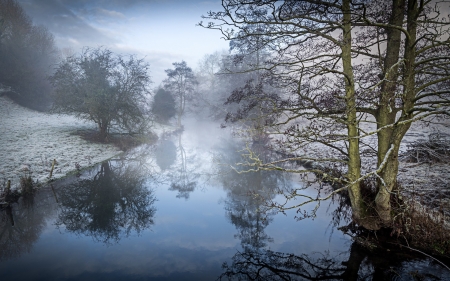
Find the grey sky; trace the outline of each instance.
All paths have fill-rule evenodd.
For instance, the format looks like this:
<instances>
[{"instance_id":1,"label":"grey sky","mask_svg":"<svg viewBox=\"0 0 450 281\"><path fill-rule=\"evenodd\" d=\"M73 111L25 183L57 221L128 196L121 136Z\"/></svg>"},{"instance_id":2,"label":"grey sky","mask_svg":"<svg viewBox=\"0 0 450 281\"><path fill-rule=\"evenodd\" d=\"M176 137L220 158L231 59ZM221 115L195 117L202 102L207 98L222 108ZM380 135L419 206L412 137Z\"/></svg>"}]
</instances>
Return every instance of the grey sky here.
<instances>
[{"instance_id":1,"label":"grey sky","mask_svg":"<svg viewBox=\"0 0 450 281\"><path fill-rule=\"evenodd\" d=\"M195 68L199 59L210 53L228 48L228 43L220 38L221 33L195 26L201 20L201 16L211 10L215 11L220 10L220 1L182 0L93 0L17 0L36 24L44 25L54 34L57 45L61 48L70 48L77 52L84 46L105 46L118 53L127 54L135 54L140 57L145 56L151 65L151 75L156 87L165 77L164 69L171 68L173 62L185 60L191 67Z\"/></svg>"}]
</instances>

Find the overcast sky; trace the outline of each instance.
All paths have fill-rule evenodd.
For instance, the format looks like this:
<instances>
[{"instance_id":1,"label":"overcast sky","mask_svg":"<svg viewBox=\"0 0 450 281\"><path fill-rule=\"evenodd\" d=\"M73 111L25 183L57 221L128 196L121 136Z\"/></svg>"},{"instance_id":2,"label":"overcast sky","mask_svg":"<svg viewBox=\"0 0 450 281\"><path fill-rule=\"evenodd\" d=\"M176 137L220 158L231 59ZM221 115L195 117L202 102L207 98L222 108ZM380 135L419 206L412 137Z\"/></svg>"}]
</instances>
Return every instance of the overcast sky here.
<instances>
[{"instance_id":1,"label":"overcast sky","mask_svg":"<svg viewBox=\"0 0 450 281\"><path fill-rule=\"evenodd\" d=\"M125 54L135 54L141 57L145 56L151 66L151 75L154 82L153 86L157 86L165 77L164 70L172 67L172 63L185 60L191 68L196 68L199 60L205 55L228 48L228 43L222 39L219 32L196 26L201 20L201 15L205 15L210 10L216 11L220 10L220 1L181 0L23 0L17 0L36 24L46 26L55 36L56 44L61 48L70 48L78 52L85 46L95 47L100 46L105 46L118 53Z\"/></svg>"}]
</instances>

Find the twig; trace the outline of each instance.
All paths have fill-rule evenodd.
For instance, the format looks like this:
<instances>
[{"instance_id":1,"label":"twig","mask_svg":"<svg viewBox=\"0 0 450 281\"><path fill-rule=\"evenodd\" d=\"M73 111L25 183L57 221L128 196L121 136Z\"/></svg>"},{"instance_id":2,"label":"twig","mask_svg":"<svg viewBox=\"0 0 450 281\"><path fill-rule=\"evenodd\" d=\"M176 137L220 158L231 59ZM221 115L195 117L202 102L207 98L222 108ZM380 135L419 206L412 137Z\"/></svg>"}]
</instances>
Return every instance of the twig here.
<instances>
[{"instance_id":1,"label":"twig","mask_svg":"<svg viewBox=\"0 0 450 281\"><path fill-rule=\"evenodd\" d=\"M448 270L450 271L450 268L442 262L432 256L425 253L417 249L412 248L412 247L400 244L392 243L390 244L399 245L401 247L405 247L409 249L420 253L432 259L440 264Z\"/></svg>"}]
</instances>

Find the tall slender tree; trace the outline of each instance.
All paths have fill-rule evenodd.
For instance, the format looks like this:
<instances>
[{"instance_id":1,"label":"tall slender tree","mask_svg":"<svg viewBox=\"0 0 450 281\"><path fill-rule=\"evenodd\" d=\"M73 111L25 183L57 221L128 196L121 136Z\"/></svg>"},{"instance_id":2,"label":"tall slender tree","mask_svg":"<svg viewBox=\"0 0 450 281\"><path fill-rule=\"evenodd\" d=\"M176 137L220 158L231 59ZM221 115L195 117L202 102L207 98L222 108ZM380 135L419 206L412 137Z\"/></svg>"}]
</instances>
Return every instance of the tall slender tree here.
<instances>
[{"instance_id":1,"label":"tall slender tree","mask_svg":"<svg viewBox=\"0 0 450 281\"><path fill-rule=\"evenodd\" d=\"M271 49L271 56L264 64L252 70L263 69L286 91L284 97L273 108L282 115L273 127L279 136L280 145L293 156L283 161L312 160L333 166L341 163L345 168L345 176L338 178L321 169L314 170L326 179L341 182L345 186L332 193L348 190L355 220L365 227L375 229L392 223L392 212L390 200L397 186L399 145L413 122L436 116L448 116L450 103L449 71L450 57L450 24L448 16L449 1L413 0L356 0L317 1L313 0L291 1L264 0L260 1L223 0L221 12L209 12L204 18L210 22L199 25L212 29L219 30L226 39L241 42L259 42L257 48ZM376 180L375 212L371 214L361 195L361 182L372 178ZM285 169L278 165L282 162L263 163L252 153L253 165L258 169ZM377 156L374 164L361 166L362 151L369 150ZM319 147L320 153L308 155L313 147ZM322 198L311 198L308 202L330 198L331 194ZM376 143L372 145L371 138L376 134ZM305 169L293 172L309 172Z\"/></svg>"},{"instance_id":2,"label":"tall slender tree","mask_svg":"<svg viewBox=\"0 0 450 281\"><path fill-rule=\"evenodd\" d=\"M186 109L186 101L193 98L196 84L197 86L197 81L193 71L190 67L188 67L186 61L172 63L175 69L169 69L165 70L168 76L166 80L164 81L166 88L170 90L175 96L178 101L177 126L181 126L181 118L184 114Z\"/></svg>"}]
</instances>

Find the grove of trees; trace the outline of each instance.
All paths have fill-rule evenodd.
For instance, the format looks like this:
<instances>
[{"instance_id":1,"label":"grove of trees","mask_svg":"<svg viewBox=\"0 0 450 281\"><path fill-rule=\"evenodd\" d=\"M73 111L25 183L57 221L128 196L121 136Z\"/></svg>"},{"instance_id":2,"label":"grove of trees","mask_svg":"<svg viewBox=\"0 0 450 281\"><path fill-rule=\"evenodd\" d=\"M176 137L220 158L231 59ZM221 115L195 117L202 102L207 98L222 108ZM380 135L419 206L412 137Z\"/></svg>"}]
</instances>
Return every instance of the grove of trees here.
<instances>
[{"instance_id":1,"label":"grove of trees","mask_svg":"<svg viewBox=\"0 0 450 281\"><path fill-rule=\"evenodd\" d=\"M49 78L54 88L54 100L53 107L56 112L74 114L80 118L96 122L101 140L105 141L111 126L133 133L141 133L147 128L148 120L147 116L149 92L148 88L151 82L148 70L149 66L144 60L131 56L126 57L114 54L108 49L100 47L95 49L84 48L81 54L68 57L59 64L54 74Z\"/></svg>"},{"instance_id":2,"label":"grove of trees","mask_svg":"<svg viewBox=\"0 0 450 281\"><path fill-rule=\"evenodd\" d=\"M37 109L46 109L50 103L50 97L51 87L46 77L52 72L51 65L57 62L58 52L54 42L53 36L44 26L35 26L19 4L14 0L0 0L0 86L7 89L9 96L16 101L23 105Z\"/></svg>"},{"instance_id":3,"label":"grove of trees","mask_svg":"<svg viewBox=\"0 0 450 281\"><path fill-rule=\"evenodd\" d=\"M234 93L232 97L235 101L256 99L255 103L264 100L271 111L266 113L277 117L270 122L264 122L264 131L275 135L280 145L291 157L273 162L263 162L256 153L249 152L249 165L255 170L286 170L281 164L285 162L309 160L321 164L314 171L323 179L340 183L342 187L322 198L306 198L305 203L327 199L337 192L348 191L355 221L370 230L392 225L394 216L391 201L397 194L400 144L414 121L449 116L450 96L450 20L447 13L450 9L448 1L415 0L343 0L327 1L223 0L221 11L208 13L200 25L207 28L217 30L241 50L254 55L264 50L270 54L261 61L249 63L242 72L256 71L259 75L260 83L254 83ZM260 84L280 89L282 93L276 98L268 98ZM374 186L373 197L363 199L362 186ZM323 167L341 167L343 176L326 171ZM251 107L243 107L240 114L244 117ZM291 170L291 172L302 173L311 172L306 169ZM366 154L371 156L365 160L365 165L361 164ZM317 153L310 153L314 147L319 148ZM288 207L300 208L303 203ZM376 136L375 143L370 142L372 136Z\"/></svg>"}]
</instances>

